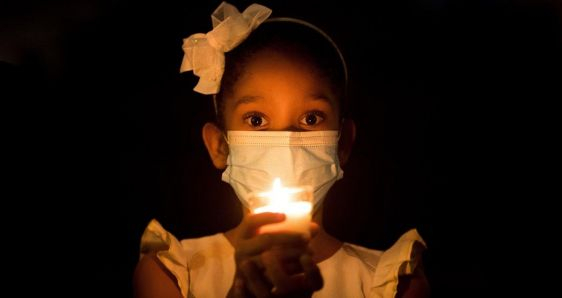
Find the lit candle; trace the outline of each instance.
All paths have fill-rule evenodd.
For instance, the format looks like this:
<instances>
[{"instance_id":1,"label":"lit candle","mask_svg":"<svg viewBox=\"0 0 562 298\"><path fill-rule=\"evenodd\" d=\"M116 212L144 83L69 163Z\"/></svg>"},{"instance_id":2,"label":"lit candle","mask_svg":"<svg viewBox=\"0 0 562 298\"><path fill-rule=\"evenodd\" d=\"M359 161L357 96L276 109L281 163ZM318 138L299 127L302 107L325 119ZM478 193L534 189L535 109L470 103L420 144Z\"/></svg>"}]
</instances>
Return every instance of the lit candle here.
<instances>
[{"instance_id":1,"label":"lit candle","mask_svg":"<svg viewBox=\"0 0 562 298\"><path fill-rule=\"evenodd\" d=\"M273 183L273 188L269 191L256 194L253 199L252 209L253 213L273 212L278 213L284 213L286 218L283 222L265 225L260 228L260 233L268 233L285 231L286 232L298 232L310 236L310 226L312 206L312 191L310 187L286 187L282 186L280 179L276 178Z\"/></svg>"}]
</instances>

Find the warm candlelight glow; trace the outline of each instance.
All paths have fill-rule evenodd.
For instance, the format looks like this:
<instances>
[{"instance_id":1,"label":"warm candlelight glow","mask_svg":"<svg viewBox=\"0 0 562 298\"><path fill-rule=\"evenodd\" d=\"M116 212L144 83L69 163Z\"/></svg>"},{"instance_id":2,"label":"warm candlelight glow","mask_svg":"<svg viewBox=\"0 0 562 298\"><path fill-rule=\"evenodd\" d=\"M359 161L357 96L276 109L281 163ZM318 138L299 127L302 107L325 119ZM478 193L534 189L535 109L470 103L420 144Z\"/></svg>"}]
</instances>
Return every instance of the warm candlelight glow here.
<instances>
[{"instance_id":1,"label":"warm candlelight glow","mask_svg":"<svg viewBox=\"0 0 562 298\"><path fill-rule=\"evenodd\" d=\"M260 233L285 231L292 232L297 232L309 235L309 229L312 207L312 191L306 187L286 187L282 186L281 179L275 178L271 191L259 193L255 196L255 203L253 209L253 213L273 212L286 214L286 220L283 222L264 226L260 229Z\"/></svg>"}]
</instances>

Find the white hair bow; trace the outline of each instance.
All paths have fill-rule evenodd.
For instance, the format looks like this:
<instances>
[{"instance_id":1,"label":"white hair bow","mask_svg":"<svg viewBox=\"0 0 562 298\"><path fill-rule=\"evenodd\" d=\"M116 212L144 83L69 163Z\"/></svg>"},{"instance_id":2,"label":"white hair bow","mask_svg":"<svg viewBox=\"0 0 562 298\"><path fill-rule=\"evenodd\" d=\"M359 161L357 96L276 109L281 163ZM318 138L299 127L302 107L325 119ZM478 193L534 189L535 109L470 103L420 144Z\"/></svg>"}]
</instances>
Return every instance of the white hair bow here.
<instances>
[{"instance_id":1,"label":"white hair bow","mask_svg":"<svg viewBox=\"0 0 562 298\"><path fill-rule=\"evenodd\" d=\"M196 33L183 40L183 45L184 57L180 68L180 72L193 71L195 75L200 77L198 84L195 86L194 91L204 94L214 94L218 93L222 76L224 71L225 62L224 53L233 49L249 36L250 32L255 29L268 18L272 11L267 7L257 4L252 4L241 13L232 5L223 1L211 16L214 29L207 33Z\"/></svg>"}]
</instances>

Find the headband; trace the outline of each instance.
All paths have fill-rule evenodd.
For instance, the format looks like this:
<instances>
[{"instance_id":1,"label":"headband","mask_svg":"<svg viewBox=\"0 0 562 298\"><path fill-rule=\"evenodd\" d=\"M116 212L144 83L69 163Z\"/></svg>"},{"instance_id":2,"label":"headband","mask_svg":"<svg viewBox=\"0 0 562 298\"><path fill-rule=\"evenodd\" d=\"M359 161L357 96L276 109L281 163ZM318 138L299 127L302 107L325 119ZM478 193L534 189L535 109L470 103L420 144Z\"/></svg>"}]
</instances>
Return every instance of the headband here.
<instances>
[{"instance_id":1,"label":"headband","mask_svg":"<svg viewBox=\"0 0 562 298\"><path fill-rule=\"evenodd\" d=\"M299 24L309 28L315 31L323 36L333 47L336 51L339 57L341 62L344 75L344 84L346 91L348 84L348 73L347 64L342 53L337 45L328 34L316 26L306 21L300 19L288 17L276 17L268 19L265 23L278 22L285 22Z\"/></svg>"},{"instance_id":2,"label":"headband","mask_svg":"<svg viewBox=\"0 0 562 298\"><path fill-rule=\"evenodd\" d=\"M233 49L246 39L252 31L265 22L288 22L303 25L317 32L327 39L336 51L341 61L345 79L345 89L347 89L348 81L348 71L346 62L340 50L333 40L323 31L314 25L303 20L286 17L278 17L267 20L273 10L258 4L252 4L241 13L232 5L223 1L211 16L214 29L207 33L196 33L183 40L183 47L184 55L179 72L192 71L200 78L193 91L207 95L219 93L221 81L225 66L225 58L224 53ZM215 101L215 110L218 108Z\"/></svg>"}]
</instances>

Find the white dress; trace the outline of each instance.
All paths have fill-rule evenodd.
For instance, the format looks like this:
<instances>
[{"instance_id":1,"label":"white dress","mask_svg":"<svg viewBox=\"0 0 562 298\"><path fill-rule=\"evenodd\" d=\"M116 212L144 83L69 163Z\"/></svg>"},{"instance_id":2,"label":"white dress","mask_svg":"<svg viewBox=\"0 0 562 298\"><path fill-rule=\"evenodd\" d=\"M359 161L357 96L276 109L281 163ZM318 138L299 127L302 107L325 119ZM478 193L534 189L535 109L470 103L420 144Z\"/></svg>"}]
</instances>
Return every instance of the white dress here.
<instances>
[{"instance_id":1,"label":"white dress","mask_svg":"<svg viewBox=\"0 0 562 298\"><path fill-rule=\"evenodd\" d=\"M412 229L403 235L390 249L383 251L370 249L356 245L345 243L334 255L318 264L324 281L324 287L313 294L313 298L330 297L395 297L397 289L398 277L412 273L417 265L421 254L414 251L414 244L418 241L425 248L425 243L416 230ZM156 220L152 220L144 231L141 241L141 255L151 252L156 252L157 257L176 278L183 297L190 298L225 297L232 283L235 273L234 250L230 243L222 233L204 237L178 241L173 235L165 230Z\"/></svg>"}]
</instances>

